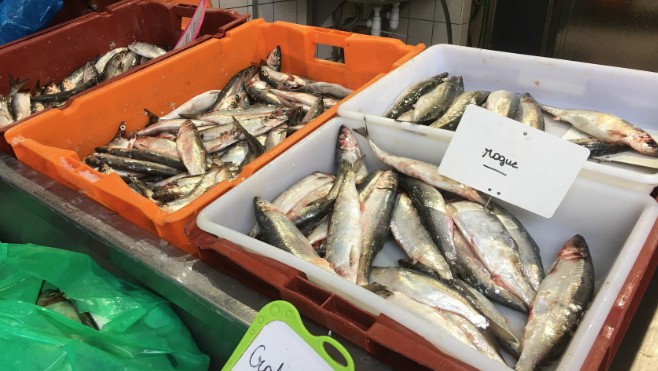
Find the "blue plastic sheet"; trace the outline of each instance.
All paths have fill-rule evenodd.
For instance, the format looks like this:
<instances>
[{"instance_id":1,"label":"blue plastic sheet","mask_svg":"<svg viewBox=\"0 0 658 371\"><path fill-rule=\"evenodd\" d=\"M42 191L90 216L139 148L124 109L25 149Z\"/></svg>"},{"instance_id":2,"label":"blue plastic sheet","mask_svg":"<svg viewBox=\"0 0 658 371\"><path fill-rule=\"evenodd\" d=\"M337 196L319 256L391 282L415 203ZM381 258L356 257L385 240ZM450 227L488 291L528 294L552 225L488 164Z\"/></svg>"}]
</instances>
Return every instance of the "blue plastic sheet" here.
<instances>
[{"instance_id":1,"label":"blue plastic sheet","mask_svg":"<svg viewBox=\"0 0 658 371\"><path fill-rule=\"evenodd\" d=\"M30 34L46 27L58 11L62 8L63 0L0 0L0 44L6 43Z\"/></svg>"}]
</instances>

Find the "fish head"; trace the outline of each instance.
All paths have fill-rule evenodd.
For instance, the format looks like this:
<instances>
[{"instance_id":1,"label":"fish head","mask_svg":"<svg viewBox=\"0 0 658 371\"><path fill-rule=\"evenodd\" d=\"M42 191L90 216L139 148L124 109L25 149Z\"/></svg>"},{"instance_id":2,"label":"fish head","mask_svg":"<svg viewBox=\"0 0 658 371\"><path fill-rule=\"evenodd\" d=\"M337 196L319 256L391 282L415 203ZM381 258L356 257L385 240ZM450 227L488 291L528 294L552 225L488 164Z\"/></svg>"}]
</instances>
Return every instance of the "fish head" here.
<instances>
[{"instance_id":1,"label":"fish head","mask_svg":"<svg viewBox=\"0 0 658 371\"><path fill-rule=\"evenodd\" d=\"M359 147L354 134L347 126L341 125L339 131L337 144L340 150L347 151L352 151L360 148Z\"/></svg>"},{"instance_id":2,"label":"fish head","mask_svg":"<svg viewBox=\"0 0 658 371\"><path fill-rule=\"evenodd\" d=\"M570 239L563 247L558 254L558 260L562 261L565 260L571 260L573 261L587 259L589 255L589 252L587 244L583 236L577 234Z\"/></svg>"},{"instance_id":3,"label":"fish head","mask_svg":"<svg viewBox=\"0 0 658 371\"><path fill-rule=\"evenodd\" d=\"M280 71L281 63L281 49L279 45L277 45L270 53L267 58L266 61L267 65L277 71Z\"/></svg>"},{"instance_id":4,"label":"fish head","mask_svg":"<svg viewBox=\"0 0 658 371\"><path fill-rule=\"evenodd\" d=\"M275 206L270 203L270 202L263 198L258 196L255 196L253 200L254 205L255 209L261 211L265 212L270 211L275 209Z\"/></svg>"}]
</instances>

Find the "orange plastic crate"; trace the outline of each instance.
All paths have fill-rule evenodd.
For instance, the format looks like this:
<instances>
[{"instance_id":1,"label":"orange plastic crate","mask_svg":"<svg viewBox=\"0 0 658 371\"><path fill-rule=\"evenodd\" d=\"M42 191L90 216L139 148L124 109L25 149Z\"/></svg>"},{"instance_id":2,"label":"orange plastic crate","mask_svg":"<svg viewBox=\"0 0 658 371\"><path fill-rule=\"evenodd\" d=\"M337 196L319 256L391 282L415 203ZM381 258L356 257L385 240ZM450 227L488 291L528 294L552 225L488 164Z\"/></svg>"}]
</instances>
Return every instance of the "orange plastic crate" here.
<instances>
[{"instance_id":1,"label":"orange plastic crate","mask_svg":"<svg viewBox=\"0 0 658 371\"><path fill-rule=\"evenodd\" d=\"M246 166L234 181L225 181L215 186L187 206L173 213L167 213L152 202L131 190L116 174L106 175L92 170L81 159L93 152L95 147L105 145L115 134L120 122L125 121L128 132L138 130L146 125L145 108L157 114L163 114L201 92L223 87L234 74L252 64L259 63L278 44L282 50L282 70L312 79L337 83L355 90L359 90L422 51L425 45L409 46L396 39L383 38L281 22L267 23L260 19L248 22L228 32L224 38L208 40L148 67L78 97L64 109L49 110L7 131L4 136L12 146L18 159L72 189L78 189L93 199L187 252L196 254L197 250L188 237L188 231L202 208L252 174L309 133L335 115L338 106L331 108L274 148ZM345 63L338 63L314 58L318 43L344 48Z\"/></svg>"}]
</instances>

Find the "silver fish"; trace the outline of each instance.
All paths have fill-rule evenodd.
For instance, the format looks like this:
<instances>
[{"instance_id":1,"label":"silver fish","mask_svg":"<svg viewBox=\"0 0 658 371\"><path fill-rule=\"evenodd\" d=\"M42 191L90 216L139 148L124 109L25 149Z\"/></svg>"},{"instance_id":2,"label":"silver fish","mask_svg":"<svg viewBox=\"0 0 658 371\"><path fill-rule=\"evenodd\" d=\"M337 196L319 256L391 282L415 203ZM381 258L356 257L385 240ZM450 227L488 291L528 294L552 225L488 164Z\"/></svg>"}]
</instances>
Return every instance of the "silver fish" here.
<instances>
[{"instance_id":1,"label":"silver fish","mask_svg":"<svg viewBox=\"0 0 658 371\"><path fill-rule=\"evenodd\" d=\"M268 151L273 148L284 140L285 140L287 136L288 128L285 124L281 126L277 127L268 132L264 146L266 151Z\"/></svg>"},{"instance_id":2,"label":"silver fish","mask_svg":"<svg viewBox=\"0 0 658 371\"><path fill-rule=\"evenodd\" d=\"M260 80L265 81L269 85L277 89L296 90L312 82L312 81L293 74L277 71L265 65L260 67L258 74Z\"/></svg>"},{"instance_id":3,"label":"silver fish","mask_svg":"<svg viewBox=\"0 0 658 371\"><path fill-rule=\"evenodd\" d=\"M13 113L14 119L15 121L19 121L32 114L31 109L31 97L29 93L23 92L17 92L10 97L10 101L9 103L11 112Z\"/></svg>"},{"instance_id":4,"label":"silver fish","mask_svg":"<svg viewBox=\"0 0 658 371\"><path fill-rule=\"evenodd\" d=\"M380 284L384 286L390 291L398 291L414 299L439 310L457 313L463 316L480 329L487 329L489 326L489 321L481 314L457 291L447 284L430 276L407 269L394 267L372 267L371 276L371 282Z\"/></svg>"},{"instance_id":5,"label":"silver fish","mask_svg":"<svg viewBox=\"0 0 658 371\"><path fill-rule=\"evenodd\" d=\"M502 224L493 213L479 204L467 201L458 201L447 205L448 212L459 229L470 243L475 253L491 273L502 285L521 299L528 307L534 298L535 292L526 279L522 271L518 249L515 242Z\"/></svg>"},{"instance_id":6,"label":"silver fish","mask_svg":"<svg viewBox=\"0 0 658 371\"><path fill-rule=\"evenodd\" d=\"M413 178L402 176L400 180L401 185L406 191L420 217L421 221L435 245L439 248L448 264L452 270L456 269L457 262L457 255L454 243L453 232L455 228L452 218L448 215L444 198L438 190L430 185L422 181Z\"/></svg>"},{"instance_id":7,"label":"silver fish","mask_svg":"<svg viewBox=\"0 0 658 371\"><path fill-rule=\"evenodd\" d=\"M181 125L181 127L177 135L176 144L179 157L182 160L190 175L206 174L206 159L207 153L201 140L197 128L190 120Z\"/></svg>"},{"instance_id":8,"label":"silver fish","mask_svg":"<svg viewBox=\"0 0 658 371\"><path fill-rule=\"evenodd\" d=\"M326 95L330 95L336 98L341 99L346 97L354 91L337 84L325 82L312 82L304 86L300 89L301 91L322 96Z\"/></svg>"},{"instance_id":9,"label":"silver fish","mask_svg":"<svg viewBox=\"0 0 658 371\"><path fill-rule=\"evenodd\" d=\"M542 110L551 114L558 120L565 121L571 124L576 128L599 139L610 142L626 144L635 150L643 154L656 157L658 154L658 143L652 138L650 134L617 116L596 111L580 110L561 109L544 105L540 105Z\"/></svg>"},{"instance_id":10,"label":"silver fish","mask_svg":"<svg viewBox=\"0 0 658 371\"><path fill-rule=\"evenodd\" d=\"M516 243L521 263L521 269L532 288L536 291L544 277L544 270L539 247L535 241L519 220L507 210L498 204L494 204L492 211L501 222L505 228L510 234Z\"/></svg>"},{"instance_id":11,"label":"silver fish","mask_svg":"<svg viewBox=\"0 0 658 371\"><path fill-rule=\"evenodd\" d=\"M486 203L485 197L479 192L473 188L453 180L440 174L436 165L409 158L392 155L380 149L369 137L367 130L363 128L353 130L357 133L367 138L371 149L378 158L387 165L406 175L423 181L437 188L454 193L472 201L482 204Z\"/></svg>"},{"instance_id":12,"label":"silver fish","mask_svg":"<svg viewBox=\"0 0 658 371\"><path fill-rule=\"evenodd\" d=\"M454 230L454 242L459 261L458 270L460 276L473 287L490 299L522 312L528 312L528 307L521 299L506 288L497 283L492 274L482 262L474 253L469 242L465 238L459 230Z\"/></svg>"},{"instance_id":13,"label":"silver fish","mask_svg":"<svg viewBox=\"0 0 658 371\"><path fill-rule=\"evenodd\" d=\"M274 206L263 198L255 197L254 204L256 219L261 230L263 231L262 236L264 241L274 246L286 251L323 269L334 273L334 271L328 262L320 257L303 235L288 218Z\"/></svg>"},{"instance_id":14,"label":"silver fish","mask_svg":"<svg viewBox=\"0 0 658 371\"><path fill-rule=\"evenodd\" d=\"M232 175L227 167L213 167L203 175L201 179L190 192L183 196L161 206L162 209L170 213L181 209L197 199L204 193L215 185L225 180L229 179Z\"/></svg>"},{"instance_id":15,"label":"silver fish","mask_svg":"<svg viewBox=\"0 0 658 371\"><path fill-rule=\"evenodd\" d=\"M145 136L137 136L131 141L132 145L132 148L140 149L144 149L159 153L174 158L179 158L179 156L175 141L161 138Z\"/></svg>"},{"instance_id":16,"label":"silver fish","mask_svg":"<svg viewBox=\"0 0 658 371\"><path fill-rule=\"evenodd\" d=\"M14 122L14 119L9 109L9 106L7 100L4 96L0 95L0 127L2 127L10 125Z\"/></svg>"},{"instance_id":17,"label":"silver fish","mask_svg":"<svg viewBox=\"0 0 658 371\"><path fill-rule=\"evenodd\" d=\"M102 74L108 61L116 54L122 52L127 51L127 48L123 47L118 47L120 48L115 48L107 52L102 56L96 62L94 66L96 68L97 72Z\"/></svg>"},{"instance_id":18,"label":"silver fish","mask_svg":"<svg viewBox=\"0 0 658 371\"><path fill-rule=\"evenodd\" d=\"M347 164L351 166L359 159L363 157L361 150L354 134L348 127L341 125L338 132L336 144L335 159L337 166L337 173L339 174L345 171L344 166ZM356 176L357 183L359 183L362 179L368 175L368 172L365 165L362 165L358 170Z\"/></svg>"},{"instance_id":19,"label":"silver fish","mask_svg":"<svg viewBox=\"0 0 658 371\"><path fill-rule=\"evenodd\" d=\"M101 153L97 153L92 156L102 163L106 163L115 169L132 171L152 175L171 176L180 173L180 170L161 164L147 161L131 159L131 158L124 157Z\"/></svg>"},{"instance_id":20,"label":"silver fish","mask_svg":"<svg viewBox=\"0 0 658 371\"><path fill-rule=\"evenodd\" d=\"M533 302L528 321L525 328L521 355L516 365L516 370L522 371L533 370L541 363L551 357L569 338L585 312L593 297L594 291L594 270L590 253L585 239L580 235L576 235L566 242L560 251L555 261L541 285Z\"/></svg>"},{"instance_id":21,"label":"silver fish","mask_svg":"<svg viewBox=\"0 0 658 371\"><path fill-rule=\"evenodd\" d=\"M179 114L192 115L198 115L207 112L217 101L221 90L210 90L199 94L191 98L181 105L167 114L159 118L162 119L167 119L180 118Z\"/></svg>"},{"instance_id":22,"label":"silver fish","mask_svg":"<svg viewBox=\"0 0 658 371\"><path fill-rule=\"evenodd\" d=\"M370 268L374 259L382 248L388 233L393 207L395 203L398 180L397 174L391 170L386 170L376 180L372 190L363 204L363 209L361 219L362 232L363 234L357 268L357 278L356 283L363 286L369 283Z\"/></svg>"},{"instance_id":23,"label":"silver fish","mask_svg":"<svg viewBox=\"0 0 658 371\"><path fill-rule=\"evenodd\" d=\"M279 45L277 45L270 53L266 59L266 64L275 71L280 71L281 69L281 49Z\"/></svg>"},{"instance_id":24,"label":"silver fish","mask_svg":"<svg viewBox=\"0 0 658 371\"><path fill-rule=\"evenodd\" d=\"M419 98L415 105L414 112L414 122L423 122L431 120L435 120L442 115L450 106L456 97L464 92L463 84L463 80L461 76L452 76L445 79L443 83L437 86L426 94Z\"/></svg>"},{"instance_id":25,"label":"silver fish","mask_svg":"<svg viewBox=\"0 0 658 371\"><path fill-rule=\"evenodd\" d=\"M410 198L406 193L402 193L398 197L395 204L390 225L390 230L396 242L407 254L414 262L419 262L427 266L439 275L443 280L450 281L454 278L449 266L438 247L434 243L428 232L422 224L420 217L414 207Z\"/></svg>"},{"instance_id":26,"label":"silver fish","mask_svg":"<svg viewBox=\"0 0 658 371\"><path fill-rule=\"evenodd\" d=\"M356 283L357 275L358 260L361 253L363 234L361 224L361 204L356 186L356 175L354 167L349 164L344 164L344 178L341 183L334 203L329 224L326 252L326 259L334 268L339 275L351 282Z\"/></svg>"},{"instance_id":27,"label":"silver fish","mask_svg":"<svg viewBox=\"0 0 658 371\"><path fill-rule=\"evenodd\" d=\"M309 107L309 109L306 114L305 114L301 120L301 123L304 124L309 122L323 113L325 109L324 105L324 101L322 97L318 97L315 103Z\"/></svg>"},{"instance_id":28,"label":"silver fish","mask_svg":"<svg viewBox=\"0 0 658 371\"><path fill-rule=\"evenodd\" d=\"M461 94L455 99L445 113L435 121L429 125L430 127L441 128L448 130L455 130L458 125L461 118L462 117L467 106L471 104L480 105L485 101L489 94L489 91L469 91Z\"/></svg>"},{"instance_id":29,"label":"silver fish","mask_svg":"<svg viewBox=\"0 0 658 371\"><path fill-rule=\"evenodd\" d=\"M545 127L544 116L539 106L532 96L528 93L525 93L520 96L520 100L518 110L514 113L513 118L515 120L537 129L544 131Z\"/></svg>"},{"instance_id":30,"label":"silver fish","mask_svg":"<svg viewBox=\"0 0 658 371\"><path fill-rule=\"evenodd\" d=\"M518 95L513 92L505 90L498 90L490 93L483 107L498 114L502 116L508 117L512 117L519 108L520 100Z\"/></svg>"},{"instance_id":31,"label":"silver fish","mask_svg":"<svg viewBox=\"0 0 658 371\"><path fill-rule=\"evenodd\" d=\"M386 118L399 119L402 121L409 121L411 120L399 118L399 116L405 112L408 112L421 96L432 90L438 85L443 82L443 78L447 77L449 73L442 73L416 83L404 90L396 100L392 106L384 115ZM410 113L414 113L412 109Z\"/></svg>"},{"instance_id":32,"label":"silver fish","mask_svg":"<svg viewBox=\"0 0 658 371\"><path fill-rule=\"evenodd\" d=\"M144 42L135 41L127 46L130 51L138 55L143 56L149 59L156 58L166 53L166 50L156 45Z\"/></svg>"},{"instance_id":33,"label":"silver fish","mask_svg":"<svg viewBox=\"0 0 658 371\"><path fill-rule=\"evenodd\" d=\"M245 83L251 79L257 71L257 66L250 66L239 71L230 79L221 92L216 103L209 111L228 109L233 109L238 107L240 102L240 95L242 91L245 91Z\"/></svg>"},{"instance_id":34,"label":"silver fish","mask_svg":"<svg viewBox=\"0 0 658 371\"><path fill-rule=\"evenodd\" d=\"M469 321L463 322L458 319L459 315L451 315L450 312L436 310L435 308L410 298L399 292L394 292L385 299L395 305L408 311L414 315L425 320L433 326L451 335L461 342L500 362L504 362L494 347L475 327L467 328ZM468 331L466 334L464 328Z\"/></svg>"}]
</instances>

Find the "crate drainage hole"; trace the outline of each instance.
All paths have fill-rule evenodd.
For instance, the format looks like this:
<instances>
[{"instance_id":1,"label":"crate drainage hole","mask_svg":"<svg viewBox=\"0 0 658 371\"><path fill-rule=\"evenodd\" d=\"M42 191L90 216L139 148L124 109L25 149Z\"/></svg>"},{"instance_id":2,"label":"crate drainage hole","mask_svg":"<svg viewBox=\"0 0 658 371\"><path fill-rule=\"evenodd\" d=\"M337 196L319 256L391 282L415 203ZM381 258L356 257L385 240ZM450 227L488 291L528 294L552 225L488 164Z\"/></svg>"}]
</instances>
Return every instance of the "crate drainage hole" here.
<instances>
[{"instance_id":1,"label":"crate drainage hole","mask_svg":"<svg viewBox=\"0 0 658 371\"><path fill-rule=\"evenodd\" d=\"M326 60L339 63L345 63L344 58L344 48L334 46L325 44L316 44L315 58L318 59Z\"/></svg>"}]
</instances>

